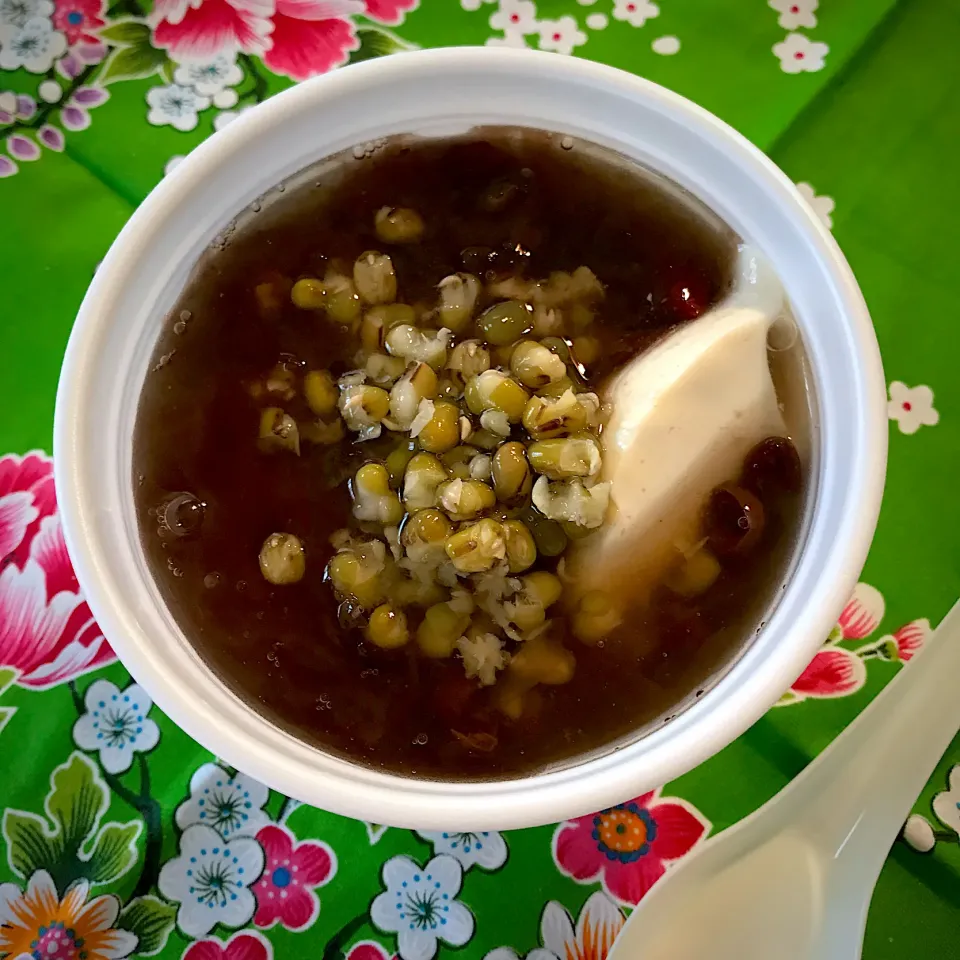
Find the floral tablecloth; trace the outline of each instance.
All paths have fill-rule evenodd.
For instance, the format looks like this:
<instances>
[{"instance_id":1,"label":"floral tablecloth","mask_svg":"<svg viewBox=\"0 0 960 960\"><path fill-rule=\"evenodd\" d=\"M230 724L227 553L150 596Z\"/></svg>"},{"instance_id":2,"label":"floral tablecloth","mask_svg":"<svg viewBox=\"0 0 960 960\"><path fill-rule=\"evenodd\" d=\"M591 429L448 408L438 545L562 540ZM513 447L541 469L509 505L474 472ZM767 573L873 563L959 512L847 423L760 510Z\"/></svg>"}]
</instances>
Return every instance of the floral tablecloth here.
<instances>
[{"instance_id":1,"label":"floral tablecloth","mask_svg":"<svg viewBox=\"0 0 960 960\"><path fill-rule=\"evenodd\" d=\"M960 89L960 9L952 0L738 0L423 0L154 0L0 0L0 401L0 617L0 956L88 960L156 955L187 960L255 960L306 956L335 960L425 960L457 950L476 960L601 960L628 912L678 859L767 800L831 740L911 658L960 592L960 506L954 473L960 442L960 349L956 300L960 182L953 169L960 142L955 103ZM871 307L888 375L891 442L888 484L877 537L861 582L817 656L777 707L719 756L664 788L575 821L506 834L415 833L337 817L276 794L206 753L160 713L117 661L89 613L62 542L48 451L58 366L73 317L98 262L135 205L182 155L242 112L294 81L356 61L426 45L523 45L600 60L654 79L712 109L768 152L790 175L846 251ZM960 739L921 795L879 881L863 953L868 960L960 957Z\"/></svg>"}]
</instances>

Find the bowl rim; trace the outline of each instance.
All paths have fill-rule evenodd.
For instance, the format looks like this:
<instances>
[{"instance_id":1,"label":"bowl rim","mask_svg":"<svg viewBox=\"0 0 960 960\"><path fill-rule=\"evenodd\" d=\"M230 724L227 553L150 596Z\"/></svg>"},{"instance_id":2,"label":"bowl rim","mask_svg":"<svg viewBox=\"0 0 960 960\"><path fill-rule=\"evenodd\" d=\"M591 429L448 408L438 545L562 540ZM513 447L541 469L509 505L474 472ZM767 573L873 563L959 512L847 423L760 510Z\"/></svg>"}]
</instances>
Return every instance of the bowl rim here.
<instances>
[{"instance_id":1,"label":"bowl rim","mask_svg":"<svg viewBox=\"0 0 960 960\"><path fill-rule=\"evenodd\" d=\"M124 227L97 272L82 305L66 351L57 396L54 430L54 472L64 536L80 583L97 622L127 668L169 718L216 755L278 791L344 815L401 827L470 830L517 828L566 819L606 807L675 779L726 746L761 716L797 678L829 632L855 584L872 538L882 495L887 438L885 382L872 324L858 286L836 243L783 173L754 146L716 117L682 97L634 75L593 62L534 51L464 47L418 51L349 66L291 88L239 118L195 150L154 189ZM670 124L708 153L724 158L778 208L783 227L819 270L825 294L842 323L832 334L848 361L843 413L829 411L821 426L821 448L832 443L832 463L848 466L838 489L824 488L823 463L812 525L821 555L816 564L802 556L773 616L744 654L706 694L668 724L621 748L565 767L511 780L463 782L415 779L375 771L312 748L255 713L212 674L181 635L163 653L178 663L166 662L156 648L157 630L171 631L168 611L157 609L157 591L123 569L119 552L143 552L117 533L124 508L119 474L104 463L99 444L129 444L129 438L97 439L97 411L112 411L106 427L120 422L122 370L110 380L102 358L120 334L118 311L136 273L187 201L218 180L217 173L258 141L307 116L337 109L375 93L435 83L439 76L465 83L487 79L493 88L514 82L518 100L538 109L556 100L555 114L571 111L571 130L590 126L586 99L578 114L568 101L573 94L626 102L649 121ZM831 366L823 354L810 357L815 379ZM186 247L168 238L167 253L175 259ZM274 185L295 171L278 165ZM234 215L250 200L236 195ZM832 498L830 530L822 519ZM477 125L486 114L477 113L465 126ZM132 504L132 471L125 484ZM827 427L843 437L828 442ZM688 186L674 168L666 174ZM832 390L839 390L839 374L832 374ZM796 317L806 334L806 315Z\"/></svg>"}]
</instances>

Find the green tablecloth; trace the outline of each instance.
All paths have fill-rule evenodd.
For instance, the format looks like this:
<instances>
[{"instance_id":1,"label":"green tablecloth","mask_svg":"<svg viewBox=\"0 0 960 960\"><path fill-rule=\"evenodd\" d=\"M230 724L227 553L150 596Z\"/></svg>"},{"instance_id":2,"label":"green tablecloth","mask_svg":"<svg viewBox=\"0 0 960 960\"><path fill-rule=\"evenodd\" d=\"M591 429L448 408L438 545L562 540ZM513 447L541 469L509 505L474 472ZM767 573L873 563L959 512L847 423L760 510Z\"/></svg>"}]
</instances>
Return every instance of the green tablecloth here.
<instances>
[{"instance_id":1,"label":"green tablecloth","mask_svg":"<svg viewBox=\"0 0 960 960\"><path fill-rule=\"evenodd\" d=\"M422 960L460 948L470 957L601 960L624 915L675 860L768 800L854 717L914 653L960 592L960 505L952 473L960 446L960 351L955 298L960 182L952 168L960 140L955 100L960 88L960 10L950 0L779 0L732 3L694 0L537 0L253 0L97 0L0 0L0 453L0 611L0 955L90 959L148 955L204 960L301 957ZM652 78L715 111L765 150L793 177L842 245L864 289L882 347L889 385L891 446L888 485L876 540L859 587L820 653L781 704L717 757L661 790L578 821L501 835L421 834L338 818L275 794L211 757L159 713L114 658L78 592L59 530L48 455L56 377L71 322L96 265L132 209L180 156L250 105L311 73L417 46L484 43L524 45L600 60ZM929 782L881 877L868 923L867 960L960 957L960 740ZM618 824L636 827L634 845L612 844Z\"/></svg>"}]
</instances>

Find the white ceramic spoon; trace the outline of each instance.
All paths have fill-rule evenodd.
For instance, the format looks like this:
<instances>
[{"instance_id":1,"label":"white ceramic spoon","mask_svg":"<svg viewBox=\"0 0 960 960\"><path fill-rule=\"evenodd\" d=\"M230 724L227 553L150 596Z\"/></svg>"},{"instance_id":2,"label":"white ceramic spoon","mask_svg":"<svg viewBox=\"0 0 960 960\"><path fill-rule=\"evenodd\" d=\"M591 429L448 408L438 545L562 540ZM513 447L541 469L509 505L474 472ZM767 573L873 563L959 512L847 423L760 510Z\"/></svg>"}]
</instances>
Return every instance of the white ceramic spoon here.
<instances>
[{"instance_id":1,"label":"white ceramic spoon","mask_svg":"<svg viewBox=\"0 0 960 960\"><path fill-rule=\"evenodd\" d=\"M864 930L873 889L889 849L916 798L960 725L960 703L955 682L960 672L960 603L956 604L921 651L850 726L788 786L754 814L705 843L699 851L668 873L641 902L618 937L608 960L856 960L860 957Z\"/></svg>"}]
</instances>

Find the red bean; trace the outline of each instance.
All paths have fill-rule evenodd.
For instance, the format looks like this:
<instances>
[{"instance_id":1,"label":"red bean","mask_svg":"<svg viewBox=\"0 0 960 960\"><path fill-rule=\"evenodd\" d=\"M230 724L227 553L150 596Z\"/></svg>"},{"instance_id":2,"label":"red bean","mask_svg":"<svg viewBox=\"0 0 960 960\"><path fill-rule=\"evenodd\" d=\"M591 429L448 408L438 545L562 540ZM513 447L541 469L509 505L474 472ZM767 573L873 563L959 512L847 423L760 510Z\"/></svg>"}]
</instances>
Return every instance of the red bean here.
<instances>
[{"instance_id":1,"label":"red bean","mask_svg":"<svg viewBox=\"0 0 960 960\"><path fill-rule=\"evenodd\" d=\"M681 319L686 320L692 320L699 316L708 307L710 300L708 291L703 283L697 280L682 280L673 284L669 289L666 301L668 309Z\"/></svg>"},{"instance_id":2,"label":"red bean","mask_svg":"<svg viewBox=\"0 0 960 960\"><path fill-rule=\"evenodd\" d=\"M745 457L741 482L743 486L762 496L778 493L796 494L800 492L802 481L802 468L799 456L794 445L789 439L782 437L768 437L756 445Z\"/></svg>"},{"instance_id":3,"label":"red bean","mask_svg":"<svg viewBox=\"0 0 960 960\"><path fill-rule=\"evenodd\" d=\"M754 494L740 486L725 484L714 491L706 508L705 529L711 547L718 556L727 556L746 553L758 544L764 527L764 512L762 504Z\"/></svg>"}]
</instances>

